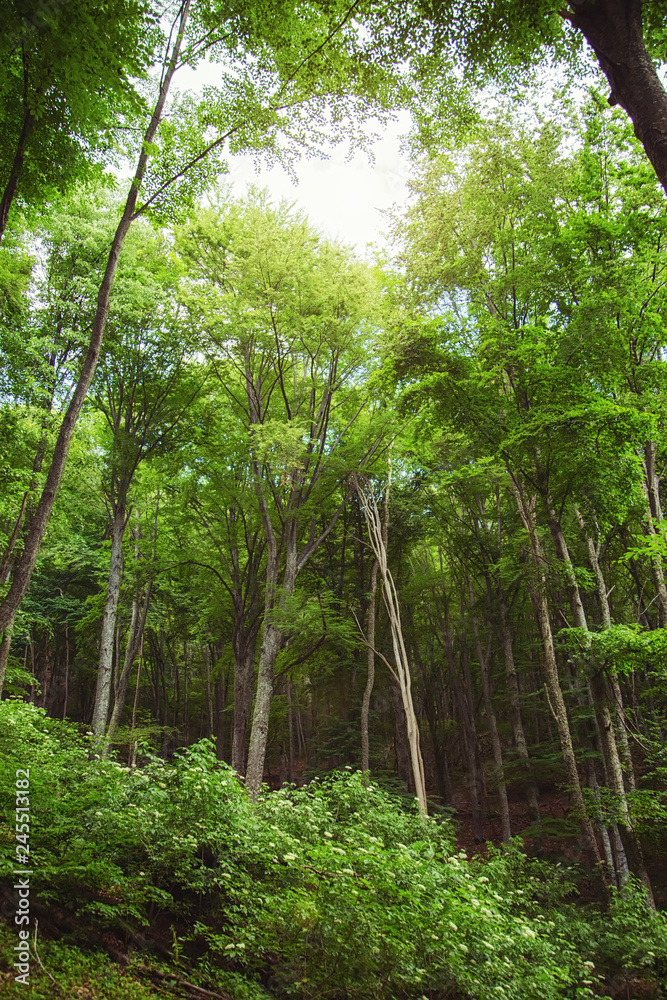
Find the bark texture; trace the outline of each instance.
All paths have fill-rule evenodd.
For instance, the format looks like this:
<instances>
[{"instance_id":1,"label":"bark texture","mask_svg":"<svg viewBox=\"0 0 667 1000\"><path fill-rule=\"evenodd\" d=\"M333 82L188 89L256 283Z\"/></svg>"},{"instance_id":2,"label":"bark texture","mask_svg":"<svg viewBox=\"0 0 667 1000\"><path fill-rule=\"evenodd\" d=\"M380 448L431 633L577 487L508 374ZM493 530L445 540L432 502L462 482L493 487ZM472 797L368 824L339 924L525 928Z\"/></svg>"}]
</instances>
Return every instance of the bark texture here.
<instances>
[{"instance_id":1,"label":"bark texture","mask_svg":"<svg viewBox=\"0 0 667 1000\"><path fill-rule=\"evenodd\" d=\"M571 0L569 9L564 16L582 33L593 50L600 66L608 81L611 91L609 102L623 107L632 120L636 137L642 144L660 182L667 193L667 95L646 48L643 32L642 5L641 0L597 0L583 3Z\"/></svg>"}]
</instances>

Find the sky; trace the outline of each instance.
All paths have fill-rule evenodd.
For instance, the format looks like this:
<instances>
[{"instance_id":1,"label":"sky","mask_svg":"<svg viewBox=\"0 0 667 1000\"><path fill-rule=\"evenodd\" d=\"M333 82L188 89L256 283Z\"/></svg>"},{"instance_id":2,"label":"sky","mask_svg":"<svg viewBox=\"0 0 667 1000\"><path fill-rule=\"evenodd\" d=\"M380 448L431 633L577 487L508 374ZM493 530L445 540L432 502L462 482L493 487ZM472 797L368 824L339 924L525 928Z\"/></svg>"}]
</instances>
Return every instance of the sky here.
<instances>
[{"instance_id":1,"label":"sky","mask_svg":"<svg viewBox=\"0 0 667 1000\"><path fill-rule=\"evenodd\" d=\"M394 206L403 204L407 196L408 158L401 153L401 137L408 129L409 121L405 115L384 127L382 136L372 147L374 163L370 161L367 153L359 151L346 163L346 148L333 148L328 159L303 159L294 167L298 182L296 186L285 170L280 165L257 173L251 156L229 158L230 172L225 179L232 183L234 192L242 195L249 182L268 188L275 200L284 198L305 210L311 222L329 238L335 238L352 245L361 256L365 255L369 244L382 247L388 222L381 212Z\"/></svg>"},{"instance_id":2,"label":"sky","mask_svg":"<svg viewBox=\"0 0 667 1000\"><path fill-rule=\"evenodd\" d=\"M311 223L327 237L337 239L353 246L360 256L364 257L370 244L380 247L385 244L384 234L388 227L382 211L404 203L407 197L408 159L401 151L401 136L409 132L410 116L403 112L385 126L370 122L368 133L381 133L381 138L372 145L373 163L367 153L359 151L348 162L346 146L333 147L326 159L304 158L295 165L296 185L281 166L256 172L253 156L227 156L230 172L222 179L233 185L233 193L242 197L249 182L268 189L275 201L286 199L305 211ZM216 64L203 62L194 70L185 67L179 71L177 89L198 91L205 83L216 83Z\"/></svg>"}]
</instances>

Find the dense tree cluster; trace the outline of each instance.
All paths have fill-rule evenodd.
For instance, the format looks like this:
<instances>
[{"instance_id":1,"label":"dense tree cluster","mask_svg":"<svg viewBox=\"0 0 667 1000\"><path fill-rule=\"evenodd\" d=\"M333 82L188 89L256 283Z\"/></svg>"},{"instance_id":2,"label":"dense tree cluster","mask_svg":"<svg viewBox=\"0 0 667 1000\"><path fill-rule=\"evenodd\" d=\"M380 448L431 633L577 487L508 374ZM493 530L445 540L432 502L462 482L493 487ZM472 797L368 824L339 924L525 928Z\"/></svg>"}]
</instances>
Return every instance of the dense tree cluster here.
<instances>
[{"instance_id":1,"label":"dense tree cluster","mask_svg":"<svg viewBox=\"0 0 667 1000\"><path fill-rule=\"evenodd\" d=\"M139 802L143 780L178 789L194 766L208 777L200 862L226 842L211 805L221 776L244 843L271 836L265 782L305 817L325 775L346 766L362 773L322 792L319 808L367 800L418 845L443 861L435 823L454 815L467 844L502 843L494 879L510 881L517 836L533 857L565 858L585 868L592 896L652 913L663 896L667 688L667 551L661 489L666 460L664 331L667 312L667 242L662 89L654 64L662 58L664 19L656 5L617 0L527 7L514 3L462 4L194 3L158 10L136 3L58 5L8 5L7 55L0 80L2 202L0 206L0 692L7 726L23 727L30 746L55 737L78 742L72 765L89 771L109 816L126 801L112 769L125 766ZM219 184L227 152L248 151L285 163L349 125L360 142L366 118L408 105L415 121L410 199L394 213L392 252L370 264L317 231L301 213L252 187L242 198ZM510 85L547 55L592 74L580 38L589 42L613 90L610 101L597 88L512 100L498 89L487 111L473 85ZM215 61L220 83L195 94L177 89L178 70ZM259 904L253 917L273 948L298 961L275 930L280 919ZM408 996L420 977L400 956L388 995ZM111 893L133 873L124 872L67 892ZM288 889L303 898L302 926L316 926L308 879ZM419 804L409 823L382 797L388 790ZM438 867L444 919L457 890ZM459 965L449 962L458 997L473 989ZM568 951L567 990L585 974ZM501 987L495 965L477 995ZM367 838L353 809L351 839ZM127 184L108 170L130 162ZM181 870L186 896L200 877ZM300 858L296 826L286 859ZM157 866L152 890L170 894ZM143 849L121 828L131 857ZM329 854L317 861L335 881Z\"/></svg>"}]
</instances>

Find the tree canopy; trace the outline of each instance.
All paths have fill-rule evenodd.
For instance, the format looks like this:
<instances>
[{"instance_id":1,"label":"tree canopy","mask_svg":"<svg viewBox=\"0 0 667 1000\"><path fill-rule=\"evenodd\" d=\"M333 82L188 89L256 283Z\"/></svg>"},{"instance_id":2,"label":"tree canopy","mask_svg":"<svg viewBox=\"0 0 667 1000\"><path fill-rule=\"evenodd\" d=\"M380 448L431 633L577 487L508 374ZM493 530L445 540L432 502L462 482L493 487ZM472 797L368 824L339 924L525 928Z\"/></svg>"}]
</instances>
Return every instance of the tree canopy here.
<instances>
[{"instance_id":1,"label":"tree canopy","mask_svg":"<svg viewBox=\"0 0 667 1000\"><path fill-rule=\"evenodd\" d=\"M57 992L132 1000L179 995L243 1000L341 998L381 1000L573 1000L659 997L667 966L665 910L667 559L662 482L667 464L665 341L667 255L660 70L665 37L661 5L622 0L570 3L240 2L62 4L8 5L0 83L4 184L0 280L0 868L11 927L0 929L0 976L36 999ZM369 120L411 109L409 194L391 213L389 245L364 257L316 228L303 211L252 184L242 193L223 183L229 157L240 151L286 167L340 140L364 146ZM209 60L216 82L189 91L177 81ZM559 66L558 86L548 91L529 75Z\"/></svg>"}]
</instances>

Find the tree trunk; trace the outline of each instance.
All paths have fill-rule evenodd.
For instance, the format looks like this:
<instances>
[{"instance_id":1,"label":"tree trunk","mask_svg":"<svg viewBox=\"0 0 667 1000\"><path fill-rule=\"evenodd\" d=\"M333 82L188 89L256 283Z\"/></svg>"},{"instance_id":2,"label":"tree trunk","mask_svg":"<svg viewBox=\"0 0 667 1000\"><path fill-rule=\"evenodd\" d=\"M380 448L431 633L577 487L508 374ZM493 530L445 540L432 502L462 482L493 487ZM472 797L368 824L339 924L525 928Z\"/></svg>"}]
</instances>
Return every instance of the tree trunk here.
<instances>
[{"instance_id":1,"label":"tree trunk","mask_svg":"<svg viewBox=\"0 0 667 1000\"><path fill-rule=\"evenodd\" d=\"M644 43L641 0L583 0L571 0L571 4L564 15L584 36L592 48L611 88L610 104L618 104L624 108L632 120L636 137L642 144L660 182L667 193L667 96Z\"/></svg>"},{"instance_id":2,"label":"tree trunk","mask_svg":"<svg viewBox=\"0 0 667 1000\"><path fill-rule=\"evenodd\" d=\"M362 700L360 725L361 737L361 769L364 774L370 771L369 759L369 714L371 697L374 685L375 673L375 628L377 577L379 565L376 558L371 568L370 588L367 623L367 674L366 683Z\"/></svg>"},{"instance_id":3,"label":"tree trunk","mask_svg":"<svg viewBox=\"0 0 667 1000\"><path fill-rule=\"evenodd\" d=\"M649 537L654 538L660 534L660 525L663 519L659 490L659 481L656 469L656 442L647 442L645 449L645 482L644 487L647 504L646 532ZM659 613L660 625L664 628L667 624L667 589L662 558L658 551L654 551L650 557L651 567L655 585Z\"/></svg>"},{"instance_id":4,"label":"tree trunk","mask_svg":"<svg viewBox=\"0 0 667 1000\"><path fill-rule=\"evenodd\" d=\"M411 763L410 750L405 712L402 699L400 686L398 682L392 678L390 684L391 700L394 717L394 742L397 772L399 780L407 792L414 794L414 782L411 771Z\"/></svg>"},{"instance_id":5,"label":"tree trunk","mask_svg":"<svg viewBox=\"0 0 667 1000\"><path fill-rule=\"evenodd\" d=\"M265 622L263 639L260 655L254 708L246 774L246 786L252 796L256 796L261 788L268 735L270 710L273 694L274 670L276 659L281 646L282 630L270 622Z\"/></svg>"},{"instance_id":6,"label":"tree trunk","mask_svg":"<svg viewBox=\"0 0 667 1000\"><path fill-rule=\"evenodd\" d=\"M592 701L596 717L607 778L619 815L619 832L630 868L641 881L646 889L649 905L655 909L651 886L644 863L641 848L631 822L625 790L621 765L616 742L604 679L598 670L591 678ZM557 553L564 567L568 584L572 612L576 627L588 631L587 622L568 548L559 522L552 518L550 523Z\"/></svg>"},{"instance_id":7,"label":"tree trunk","mask_svg":"<svg viewBox=\"0 0 667 1000\"><path fill-rule=\"evenodd\" d=\"M288 727L288 780L290 784L296 784L296 779L295 761L294 716L291 679L287 676L286 681L287 715Z\"/></svg>"},{"instance_id":8,"label":"tree trunk","mask_svg":"<svg viewBox=\"0 0 667 1000\"><path fill-rule=\"evenodd\" d=\"M591 685L605 763L605 768L618 812L618 829L630 870L640 879L646 890L649 906L655 909L651 884L646 869L640 843L633 828L624 787L623 774L615 737L604 678L600 672L595 672L591 679Z\"/></svg>"},{"instance_id":9,"label":"tree trunk","mask_svg":"<svg viewBox=\"0 0 667 1000\"><path fill-rule=\"evenodd\" d=\"M226 692L226 679L222 670L219 670L214 678L215 720L214 731L216 751L216 756L218 760L224 760L225 754L225 740L224 711Z\"/></svg>"},{"instance_id":10,"label":"tree trunk","mask_svg":"<svg viewBox=\"0 0 667 1000\"><path fill-rule=\"evenodd\" d=\"M36 118L26 106L20 135L17 144L9 178L4 190L0 205L0 241L1 241L7 226L11 207L17 191L24 163L26 149L35 124Z\"/></svg>"},{"instance_id":11,"label":"tree trunk","mask_svg":"<svg viewBox=\"0 0 667 1000\"><path fill-rule=\"evenodd\" d=\"M585 807L566 707L560 683L553 639L546 588L545 568L546 562L535 519L534 500L526 501L516 479L509 473L510 485L515 498L521 519L529 538L532 561L532 572L528 578L528 589L535 613L542 642L544 673L549 704L558 731L566 778L574 808L579 815L584 844L594 866L600 866L602 862L591 822Z\"/></svg>"},{"instance_id":12,"label":"tree trunk","mask_svg":"<svg viewBox=\"0 0 667 1000\"><path fill-rule=\"evenodd\" d=\"M611 681L614 700L614 708L617 726L617 736L624 768L624 777L628 790L632 791L636 787L633 762L627 732L626 719L621 688L617 674L612 671ZM599 548L587 532L584 520L579 510L575 509L577 520L581 529L585 534L589 560L595 576L598 595L601 611L603 627L608 629L612 624L612 619L606 584L599 561Z\"/></svg>"},{"instance_id":13,"label":"tree trunk","mask_svg":"<svg viewBox=\"0 0 667 1000\"><path fill-rule=\"evenodd\" d=\"M116 680L114 705L106 737L107 746L111 743L120 724L125 702L131 669L142 642L153 582L149 580L141 609L138 594L133 601L130 626L127 639L122 670Z\"/></svg>"},{"instance_id":14,"label":"tree trunk","mask_svg":"<svg viewBox=\"0 0 667 1000\"><path fill-rule=\"evenodd\" d=\"M15 613L8 622L2 637L0 644L0 699L2 696L12 639L15 617Z\"/></svg>"},{"instance_id":15,"label":"tree trunk","mask_svg":"<svg viewBox=\"0 0 667 1000\"><path fill-rule=\"evenodd\" d=\"M484 783L479 751L478 738L475 716L475 701L468 659L468 650L464 634L460 639L461 682L456 674L452 655L452 683L455 696L456 714L459 722L462 747L468 773L468 781L471 804L472 823L474 839L478 842L484 841L487 816L487 807Z\"/></svg>"},{"instance_id":16,"label":"tree trunk","mask_svg":"<svg viewBox=\"0 0 667 1000\"><path fill-rule=\"evenodd\" d=\"M364 489L356 476L353 481L362 506L369 534L369 542L379 565L379 570L383 586L382 591L384 604L389 618L396 671L396 677L399 683L405 716L415 791L421 815L427 816L427 802L423 761L421 753L418 723L412 699L410 668L402 632L398 595L392 575L388 567L386 542L381 518L375 498L370 488Z\"/></svg>"},{"instance_id":17,"label":"tree trunk","mask_svg":"<svg viewBox=\"0 0 667 1000\"><path fill-rule=\"evenodd\" d=\"M511 828L509 806L504 771L504 764L496 717L492 702L489 664L490 646L485 651L480 640L478 623L473 614L472 622L476 648L480 669L484 704L490 736L495 767L501 821L502 841L508 843L511 839ZM472 586L468 580L469 598L471 606L473 601Z\"/></svg>"},{"instance_id":18,"label":"tree trunk","mask_svg":"<svg viewBox=\"0 0 667 1000\"><path fill-rule=\"evenodd\" d=\"M95 737L102 739L106 728L110 702L114 646L117 614L123 568L122 544L126 523L126 510L122 502L116 506L112 527L110 564L105 605L102 622L100 652L95 699L91 728Z\"/></svg>"},{"instance_id":19,"label":"tree trunk","mask_svg":"<svg viewBox=\"0 0 667 1000\"><path fill-rule=\"evenodd\" d=\"M524 777L525 793L529 817L532 824L539 824L541 818L536 784L532 772L521 712L518 679L513 653L512 638L508 623L506 603L500 585L497 589L497 598L500 615L500 634L508 691L510 715L515 745Z\"/></svg>"},{"instance_id":20,"label":"tree trunk","mask_svg":"<svg viewBox=\"0 0 667 1000\"><path fill-rule=\"evenodd\" d=\"M257 636L255 632L249 640L239 645L235 643L234 648L234 694L232 744L232 754L231 767L241 776L245 775L246 761L246 743L248 723L251 717L252 707L255 656Z\"/></svg>"},{"instance_id":21,"label":"tree trunk","mask_svg":"<svg viewBox=\"0 0 667 1000\"><path fill-rule=\"evenodd\" d=\"M66 624L65 629L65 673L64 696L62 720L65 721L67 712L69 693L69 673L70 659L69 638L68 627Z\"/></svg>"},{"instance_id":22,"label":"tree trunk","mask_svg":"<svg viewBox=\"0 0 667 1000\"><path fill-rule=\"evenodd\" d=\"M121 250L134 218L138 197L146 171L151 145L161 120L168 92L175 72L189 14L191 0L185 0L182 8L178 32L151 119L145 133L134 176L132 180L122 216L113 239L98 296L88 348L76 385L59 430L46 480L27 533L22 554L15 566L11 585L0 605L0 631L4 632L14 617L28 588L41 544L65 467L74 430L96 368L105 332L110 300Z\"/></svg>"}]
</instances>

